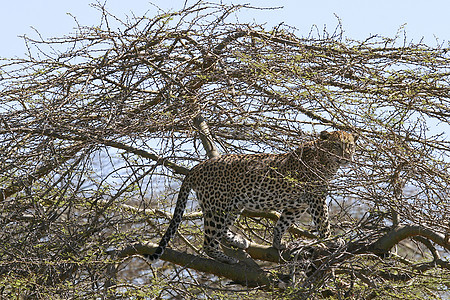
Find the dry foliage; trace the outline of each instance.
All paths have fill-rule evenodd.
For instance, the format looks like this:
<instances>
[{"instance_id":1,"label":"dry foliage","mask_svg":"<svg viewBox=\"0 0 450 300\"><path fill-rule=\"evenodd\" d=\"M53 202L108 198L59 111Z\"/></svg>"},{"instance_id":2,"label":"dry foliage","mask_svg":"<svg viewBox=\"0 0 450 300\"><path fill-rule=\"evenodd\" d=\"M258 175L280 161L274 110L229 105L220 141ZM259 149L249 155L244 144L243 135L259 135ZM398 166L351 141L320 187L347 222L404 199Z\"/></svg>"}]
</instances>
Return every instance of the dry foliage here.
<instances>
[{"instance_id":1,"label":"dry foliage","mask_svg":"<svg viewBox=\"0 0 450 300\"><path fill-rule=\"evenodd\" d=\"M199 3L179 11L122 21L100 6L96 8L103 14L98 27L78 27L74 34L48 40L25 38L30 53L24 58L3 59L0 72L0 297L42 298L55 295L62 297L136 297L144 295L166 298L267 297L305 298L322 296L349 297L405 296L438 297L449 293L449 204L450 60L447 48L402 43L398 37L392 39L373 36L362 42L344 39L339 29L333 34L322 33L300 38L291 27L281 26L269 30L257 24L239 24L229 17L246 7ZM311 133L330 128L353 131L360 135L355 164L342 171L332 183L330 197L333 231L346 241L346 247L330 250L317 245L308 220L292 230L290 251L298 260L283 261L267 247L276 213L245 215L236 226L254 242L248 253L259 261L239 266L222 265L201 256L201 216L194 200L178 235L164 259L178 264L163 262L150 266L134 254L152 251L151 242L158 241L169 219L177 186L190 167L206 157L194 119L202 115L221 153L286 152L312 137Z\"/></svg>"}]
</instances>

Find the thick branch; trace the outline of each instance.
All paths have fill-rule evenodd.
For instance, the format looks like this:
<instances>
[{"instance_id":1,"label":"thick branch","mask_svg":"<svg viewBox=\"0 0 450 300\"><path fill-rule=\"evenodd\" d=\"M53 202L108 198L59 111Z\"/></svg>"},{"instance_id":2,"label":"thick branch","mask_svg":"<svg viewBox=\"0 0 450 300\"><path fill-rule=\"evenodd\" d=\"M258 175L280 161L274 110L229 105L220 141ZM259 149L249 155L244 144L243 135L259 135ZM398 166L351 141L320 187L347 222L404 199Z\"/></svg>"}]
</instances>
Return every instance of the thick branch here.
<instances>
[{"instance_id":1,"label":"thick branch","mask_svg":"<svg viewBox=\"0 0 450 300\"><path fill-rule=\"evenodd\" d=\"M220 156L220 154L214 142L209 128L206 122L200 114L194 118L194 125L197 129L199 133L200 139L202 143L208 157L208 158L212 158Z\"/></svg>"},{"instance_id":2,"label":"thick branch","mask_svg":"<svg viewBox=\"0 0 450 300\"><path fill-rule=\"evenodd\" d=\"M450 251L450 245L448 241L446 241L444 236L433 231L420 226L410 225L401 225L394 228L371 245L367 248L372 252L376 254L381 254L385 253L401 241L407 238L415 236L422 236L431 240L437 244Z\"/></svg>"},{"instance_id":3,"label":"thick branch","mask_svg":"<svg viewBox=\"0 0 450 300\"><path fill-rule=\"evenodd\" d=\"M215 260L204 258L170 249L166 249L161 259L168 261L181 266L190 268L198 271L216 275L222 277L228 278L234 282L242 284L251 287L271 286L272 282L268 274L259 269L242 264L235 264L231 265L222 263ZM158 245L152 244L144 245L137 243L127 247L119 252L115 253L117 256L122 258L137 254L152 254Z\"/></svg>"}]
</instances>

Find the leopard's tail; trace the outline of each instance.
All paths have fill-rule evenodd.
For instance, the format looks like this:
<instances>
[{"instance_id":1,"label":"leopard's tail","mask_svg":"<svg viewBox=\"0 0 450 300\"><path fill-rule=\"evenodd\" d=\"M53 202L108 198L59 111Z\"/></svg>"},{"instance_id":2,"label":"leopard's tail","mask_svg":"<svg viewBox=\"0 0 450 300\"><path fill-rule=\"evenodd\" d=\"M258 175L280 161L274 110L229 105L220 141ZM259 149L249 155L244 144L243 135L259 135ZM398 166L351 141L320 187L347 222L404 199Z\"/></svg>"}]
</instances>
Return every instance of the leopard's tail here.
<instances>
[{"instance_id":1,"label":"leopard's tail","mask_svg":"<svg viewBox=\"0 0 450 300\"><path fill-rule=\"evenodd\" d=\"M157 260L161 257L165 250L170 240L175 234L179 225L181 222L191 188L186 179L182 184L180 190L178 194L177 201L173 216L166 231L154 253L150 255L146 254L143 256L151 262L153 262Z\"/></svg>"}]
</instances>

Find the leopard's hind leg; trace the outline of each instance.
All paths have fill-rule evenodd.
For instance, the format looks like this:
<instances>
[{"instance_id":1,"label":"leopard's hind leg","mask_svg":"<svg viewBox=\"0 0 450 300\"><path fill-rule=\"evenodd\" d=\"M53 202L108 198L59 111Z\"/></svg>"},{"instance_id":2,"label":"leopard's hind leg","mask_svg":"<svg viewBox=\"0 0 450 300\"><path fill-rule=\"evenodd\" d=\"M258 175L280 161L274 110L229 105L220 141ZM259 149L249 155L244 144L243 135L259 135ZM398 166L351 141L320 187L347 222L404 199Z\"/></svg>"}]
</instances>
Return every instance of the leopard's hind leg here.
<instances>
[{"instance_id":1,"label":"leopard's hind leg","mask_svg":"<svg viewBox=\"0 0 450 300\"><path fill-rule=\"evenodd\" d=\"M242 236L231 231L230 228L235 222L241 212L237 213L230 212L227 217L226 219L226 223L224 235L223 234L222 240L234 247L245 250L249 247L250 243L249 241Z\"/></svg>"},{"instance_id":2,"label":"leopard's hind leg","mask_svg":"<svg viewBox=\"0 0 450 300\"><path fill-rule=\"evenodd\" d=\"M225 226L229 223L228 218L229 214L224 211L220 210L216 210L214 211L204 211L204 232L205 232L203 249L208 256L222 262L232 264L237 263L240 261L225 254L224 254L220 247L220 241L222 237L226 236L227 227Z\"/></svg>"}]
</instances>

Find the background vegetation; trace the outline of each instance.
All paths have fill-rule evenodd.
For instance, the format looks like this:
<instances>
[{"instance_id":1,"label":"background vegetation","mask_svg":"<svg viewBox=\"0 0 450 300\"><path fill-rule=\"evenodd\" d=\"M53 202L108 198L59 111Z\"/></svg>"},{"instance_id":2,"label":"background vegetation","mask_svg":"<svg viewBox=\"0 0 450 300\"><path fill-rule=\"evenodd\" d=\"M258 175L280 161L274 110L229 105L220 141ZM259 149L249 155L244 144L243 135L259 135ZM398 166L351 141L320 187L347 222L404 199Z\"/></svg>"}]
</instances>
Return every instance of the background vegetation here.
<instances>
[{"instance_id":1,"label":"background vegetation","mask_svg":"<svg viewBox=\"0 0 450 300\"><path fill-rule=\"evenodd\" d=\"M47 298L216 298L221 297L236 298L383 297L402 298L406 297L439 298L449 294L450 205L449 198L450 61L448 48L404 43L398 38L371 37L363 41L345 40L339 28L334 32L298 37L292 28L283 25L270 29L258 24L238 24L228 18L246 7L199 3L179 11L121 21L101 6L96 6L103 16L97 27L79 26L75 34L46 40L26 39L29 50L27 57L1 60L0 80L0 297ZM170 219L178 185L191 166L206 158L206 150L215 145L220 153L286 152L312 138L322 129L340 129L358 133L360 137L354 165L342 170L332 184L329 199L334 234L346 241L345 247L331 250L317 244L309 218L291 230L290 244L283 260L269 248L272 228L277 217L275 212L258 215L248 213L241 217L235 228L254 242L244 263L237 266L224 265L206 258L201 251L201 213L193 196L180 231L162 260L150 266L138 254L151 253Z\"/></svg>"}]
</instances>

